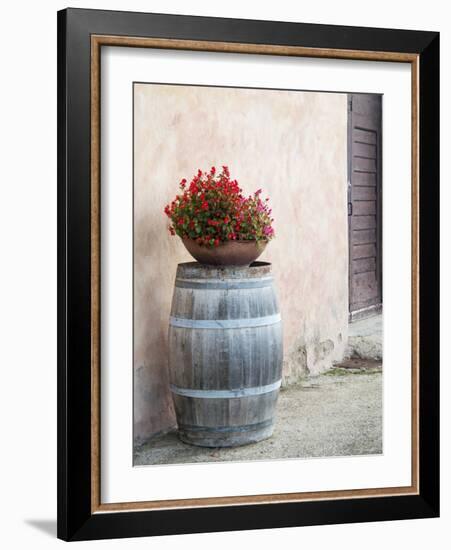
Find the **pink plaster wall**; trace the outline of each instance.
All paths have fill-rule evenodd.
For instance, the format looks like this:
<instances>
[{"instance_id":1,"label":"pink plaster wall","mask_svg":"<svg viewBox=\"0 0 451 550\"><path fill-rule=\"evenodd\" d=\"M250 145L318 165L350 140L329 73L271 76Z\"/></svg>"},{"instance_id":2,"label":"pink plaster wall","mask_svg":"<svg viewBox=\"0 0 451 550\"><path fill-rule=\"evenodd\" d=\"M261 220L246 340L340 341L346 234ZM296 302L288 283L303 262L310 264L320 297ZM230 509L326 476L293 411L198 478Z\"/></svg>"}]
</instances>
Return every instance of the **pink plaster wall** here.
<instances>
[{"instance_id":1,"label":"pink plaster wall","mask_svg":"<svg viewBox=\"0 0 451 550\"><path fill-rule=\"evenodd\" d=\"M263 187L263 196L270 195L275 221L276 239L270 243L261 259L272 262L278 289L284 328L284 384L295 382L307 372L319 372L331 366L333 361L341 359L347 339L348 291L348 256L346 198L347 140L347 113L346 96L341 94L135 84L134 205L135 210L134 245L134 301L135 436L138 441L173 425L175 421L168 387L167 366L167 328L176 264L191 259L178 238L169 235L163 208L177 193L177 185L182 177L190 178L197 170L226 164L246 193Z\"/></svg>"}]
</instances>

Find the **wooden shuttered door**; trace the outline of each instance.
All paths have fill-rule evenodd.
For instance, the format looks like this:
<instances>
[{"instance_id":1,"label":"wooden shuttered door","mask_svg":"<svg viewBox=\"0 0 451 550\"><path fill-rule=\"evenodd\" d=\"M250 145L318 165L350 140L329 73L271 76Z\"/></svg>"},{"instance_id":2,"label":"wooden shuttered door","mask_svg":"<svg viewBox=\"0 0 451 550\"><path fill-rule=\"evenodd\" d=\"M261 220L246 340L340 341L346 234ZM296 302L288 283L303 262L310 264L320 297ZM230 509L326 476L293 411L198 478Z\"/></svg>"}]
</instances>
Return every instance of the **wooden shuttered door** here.
<instances>
[{"instance_id":1,"label":"wooden shuttered door","mask_svg":"<svg viewBox=\"0 0 451 550\"><path fill-rule=\"evenodd\" d=\"M351 319L360 318L380 309L382 302L382 182L382 99L381 95L365 94L353 94L348 96L348 216L349 238L349 307Z\"/></svg>"}]
</instances>

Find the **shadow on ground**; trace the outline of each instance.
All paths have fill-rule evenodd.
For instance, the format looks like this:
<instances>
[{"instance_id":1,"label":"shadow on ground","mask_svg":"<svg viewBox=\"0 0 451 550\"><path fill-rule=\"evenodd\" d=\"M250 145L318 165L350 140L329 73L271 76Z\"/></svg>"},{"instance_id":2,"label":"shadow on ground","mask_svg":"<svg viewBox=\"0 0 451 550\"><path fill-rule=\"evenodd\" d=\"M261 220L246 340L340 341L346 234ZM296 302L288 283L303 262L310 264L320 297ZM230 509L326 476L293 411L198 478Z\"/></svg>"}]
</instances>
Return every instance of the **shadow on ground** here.
<instances>
[{"instance_id":1,"label":"shadow on ground","mask_svg":"<svg viewBox=\"0 0 451 550\"><path fill-rule=\"evenodd\" d=\"M382 450L382 374L381 363L376 361L367 362L350 360L325 374L307 379L304 383L281 390L279 398L274 434L270 439L257 443L235 448L201 448L182 443L178 438L175 431L155 437L134 451L134 465L167 464L257 460L380 454Z\"/></svg>"},{"instance_id":2,"label":"shadow on ground","mask_svg":"<svg viewBox=\"0 0 451 550\"><path fill-rule=\"evenodd\" d=\"M52 538L56 538L57 534L57 520L39 519L26 519L25 523L52 537Z\"/></svg>"}]
</instances>

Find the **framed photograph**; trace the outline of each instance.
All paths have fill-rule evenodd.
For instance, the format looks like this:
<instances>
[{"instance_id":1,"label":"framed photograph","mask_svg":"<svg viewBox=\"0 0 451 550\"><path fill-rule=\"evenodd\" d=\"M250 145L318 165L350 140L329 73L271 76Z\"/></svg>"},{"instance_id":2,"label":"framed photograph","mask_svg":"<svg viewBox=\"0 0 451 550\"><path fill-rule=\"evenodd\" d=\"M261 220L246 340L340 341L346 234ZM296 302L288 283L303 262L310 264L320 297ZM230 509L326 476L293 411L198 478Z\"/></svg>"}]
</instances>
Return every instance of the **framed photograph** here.
<instances>
[{"instance_id":1,"label":"framed photograph","mask_svg":"<svg viewBox=\"0 0 451 550\"><path fill-rule=\"evenodd\" d=\"M431 32L75 9L58 12L58 360L58 535L64 541L432 517L439 515L438 205L439 201L439 34Z\"/></svg>"}]
</instances>

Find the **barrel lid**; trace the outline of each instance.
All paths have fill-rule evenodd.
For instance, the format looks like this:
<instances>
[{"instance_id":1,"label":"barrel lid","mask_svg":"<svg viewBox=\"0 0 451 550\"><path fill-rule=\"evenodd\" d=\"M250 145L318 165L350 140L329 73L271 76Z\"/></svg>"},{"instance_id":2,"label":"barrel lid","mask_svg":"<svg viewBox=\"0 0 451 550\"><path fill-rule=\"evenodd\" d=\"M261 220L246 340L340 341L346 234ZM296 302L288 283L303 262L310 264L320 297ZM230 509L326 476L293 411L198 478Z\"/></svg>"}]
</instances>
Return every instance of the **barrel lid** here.
<instances>
[{"instance_id":1,"label":"barrel lid","mask_svg":"<svg viewBox=\"0 0 451 550\"><path fill-rule=\"evenodd\" d=\"M201 264L197 262L188 262L178 264L177 271L177 278L190 279L238 279L255 278L267 276L271 275L271 270L272 264L267 262L255 261L250 266L236 267L210 266Z\"/></svg>"}]
</instances>

